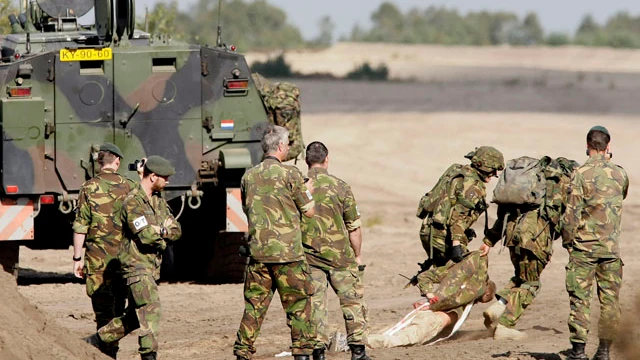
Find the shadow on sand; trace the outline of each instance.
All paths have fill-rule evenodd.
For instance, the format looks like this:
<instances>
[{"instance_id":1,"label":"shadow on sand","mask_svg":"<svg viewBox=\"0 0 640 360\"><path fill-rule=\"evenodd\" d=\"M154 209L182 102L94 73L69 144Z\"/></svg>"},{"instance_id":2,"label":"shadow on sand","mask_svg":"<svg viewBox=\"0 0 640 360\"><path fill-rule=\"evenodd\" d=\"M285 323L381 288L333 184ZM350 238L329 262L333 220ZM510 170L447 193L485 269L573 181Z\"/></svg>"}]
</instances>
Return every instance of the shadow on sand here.
<instances>
[{"instance_id":1,"label":"shadow on sand","mask_svg":"<svg viewBox=\"0 0 640 360\"><path fill-rule=\"evenodd\" d=\"M57 273L53 272L39 271L27 268L20 268L18 272L17 284L21 286L48 284L65 284L74 283L83 284L85 280L77 278L71 273Z\"/></svg>"}]
</instances>

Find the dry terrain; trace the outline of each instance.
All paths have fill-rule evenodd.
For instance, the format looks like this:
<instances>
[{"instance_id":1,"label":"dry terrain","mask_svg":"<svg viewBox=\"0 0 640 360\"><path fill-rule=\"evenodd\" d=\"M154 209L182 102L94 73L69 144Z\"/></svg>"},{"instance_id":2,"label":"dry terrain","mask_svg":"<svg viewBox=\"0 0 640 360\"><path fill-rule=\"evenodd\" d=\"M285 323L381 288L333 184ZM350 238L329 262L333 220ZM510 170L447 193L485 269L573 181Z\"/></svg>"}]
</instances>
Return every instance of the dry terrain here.
<instances>
[{"instance_id":1,"label":"dry terrain","mask_svg":"<svg viewBox=\"0 0 640 360\"><path fill-rule=\"evenodd\" d=\"M417 201L434 183L450 163L467 161L462 156L478 145L492 145L503 151L506 158L521 156L563 156L584 162L585 132L596 123L606 126L612 133L613 160L625 167L631 179L631 189L624 206L622 249L625 266L622 306L629 328L623 333L632 344L639 340L635 299L640 290L640 208L640 169L636 160L640 130L639 82L633 83L634 74L622 76L615 74L639 71L639 52L605 50L563 49L572 57L564 58L554 49L513 49L513 54L502 48L458 48L457 66L486 66L507 56L502 68L491 65L497 72L508 71L510 75L524 74L517 83L485 79L482 75L449 82L405 83L364 83L303 80L303 132L306 141L321 140L330 148L330 171L351 184L363 215L364 241L363 258L367 266L365 279L371 331L376 332L394 323L407 313L419 295L415 289L402 290L405 280L397 274L411 275L425 256L418 238L419 221L414 214ZM569 346L566 321L569 307L564 285L564 269L568 256L558 242L551 262L543 274L541 293L516 327L529 334L525 341L494 341L484 329L481 312L489 305L481 304L474 307L468 320L454 339L430 346L370 351L373 359L565 359L558 353ZM160 359L232 359L232 346L243 309L241 285L214 285L183 283L163 283L160 288L163 310ZM91 308L83 286L71 278L71 250L34 251L22 249L19 293L74 337L79 339L94 331ZM276 354L287 351L290 342L282 308L276 299L272 305L257 343L259 359L273 359ZM490 253L490 274L499 287L506 283L512 272L507 252L497 248ZM572 79L572 86L561 83L534 84L529 74L535 66L532 53L541 59L541 71L554 70L564 79ZM136 360L137 339L132 335L123 341L119 359ZM429 47L412 51L391 46L400 58L427 57ZM332 296L330 316L333 328L344 330L336 299ZM624 91L595 80L597 75L626 81ZM587 351L592 355L597 344L597 321L593 322ZM383 48L374 44L366 49L358 47L358 56L367 51L373 60ZM324 58L317 58L314 66L302 61L295 66L322 70ZM617 348L613 359L637 359ZM435 71L416 61L410 71ZM586 71L587 81L580 82L573 68ZM347 353L333 354L328 359L350 359ZM43 354L47 354L47 342L56 341L48 338L41 341ZM474 227L480 235L485 224L482 218ZM607 69L604 63L617 58L621 60ZM491 206L489 222L493 222L496 208ZM447 49L439 49L438 57L446 56ZM345 64L354 60L342 54ZM476 239L470 247L476 249L480 242ZM599 315L595 305L594 320ZM495 183L489 183L489 194Z\"/></svg>"}]
</instances>

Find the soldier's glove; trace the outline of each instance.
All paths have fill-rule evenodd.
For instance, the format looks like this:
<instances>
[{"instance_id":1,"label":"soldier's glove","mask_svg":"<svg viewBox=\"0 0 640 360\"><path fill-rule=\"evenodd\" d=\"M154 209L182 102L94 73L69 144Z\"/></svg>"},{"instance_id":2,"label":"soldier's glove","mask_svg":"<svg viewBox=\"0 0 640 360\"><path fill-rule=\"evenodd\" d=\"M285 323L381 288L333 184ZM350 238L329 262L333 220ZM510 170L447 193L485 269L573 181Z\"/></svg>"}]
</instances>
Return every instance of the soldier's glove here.
<instances>
[{"instance_id":1,"label":"soldier's glove","mask_svg":"<svg viewBox=\"0 0 640 360\"><path fill-rule=\"evenodd\" d=\"M470 241L477 237L477 235L474 229L470 228L469 228L464 231L465 236L468 238L469 242Z\"/></svg>"},{"instance_id":2,"label":"soldier's glove","mask_svg":"<svg viewBox=\"0 0 640 360\"><path fill-rule=\"evenodd\" d=\"M461 245L455 245L452 247L451 260L454 261L456 263L458 263L463 260L463 251Z\"/></svg>"}]
</instances>

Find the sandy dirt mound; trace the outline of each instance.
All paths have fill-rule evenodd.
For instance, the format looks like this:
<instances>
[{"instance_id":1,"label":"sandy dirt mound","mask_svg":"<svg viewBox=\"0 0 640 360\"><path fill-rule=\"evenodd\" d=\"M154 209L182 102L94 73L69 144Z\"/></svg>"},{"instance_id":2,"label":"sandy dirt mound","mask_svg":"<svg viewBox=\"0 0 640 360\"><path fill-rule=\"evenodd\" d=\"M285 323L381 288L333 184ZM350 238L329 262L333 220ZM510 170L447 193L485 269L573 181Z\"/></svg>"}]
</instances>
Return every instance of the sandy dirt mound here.
<instances>
[{"instance_id":1,"label":"sandy dirt mound","mask_svg":"<svg viewBox=\"0 0 640 360\"><path fill-rule=\"evenodd\" d=\"M35 359L68 360L107 359L96 350L87 345L76 335L59 325L53 320L44 315L23 296L18 292L15 280L10 274L0 271L0 321L0 359L7 360L28 360Z\"/></svg>"}]
</instances>

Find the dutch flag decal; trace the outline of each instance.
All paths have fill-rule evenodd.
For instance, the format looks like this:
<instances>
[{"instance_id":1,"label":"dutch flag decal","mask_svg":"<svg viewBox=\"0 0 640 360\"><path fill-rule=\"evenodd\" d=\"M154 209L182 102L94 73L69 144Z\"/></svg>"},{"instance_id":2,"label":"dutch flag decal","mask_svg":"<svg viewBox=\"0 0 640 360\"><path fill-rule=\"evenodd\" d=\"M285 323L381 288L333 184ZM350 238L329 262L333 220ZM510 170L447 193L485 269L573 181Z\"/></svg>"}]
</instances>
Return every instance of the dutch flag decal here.
<instances>
[{"instance_id":1,"label":"dutch flag decal","mask_svg":"<svg viewBox=\"0 0 640 360\"><path fill-rule=\"evenodd\" d=\"M232 119L224 119L226 120L221 120L220 125L222 130L233 130L234 128L234 120Z\"/></svg>"}]
</instances>

